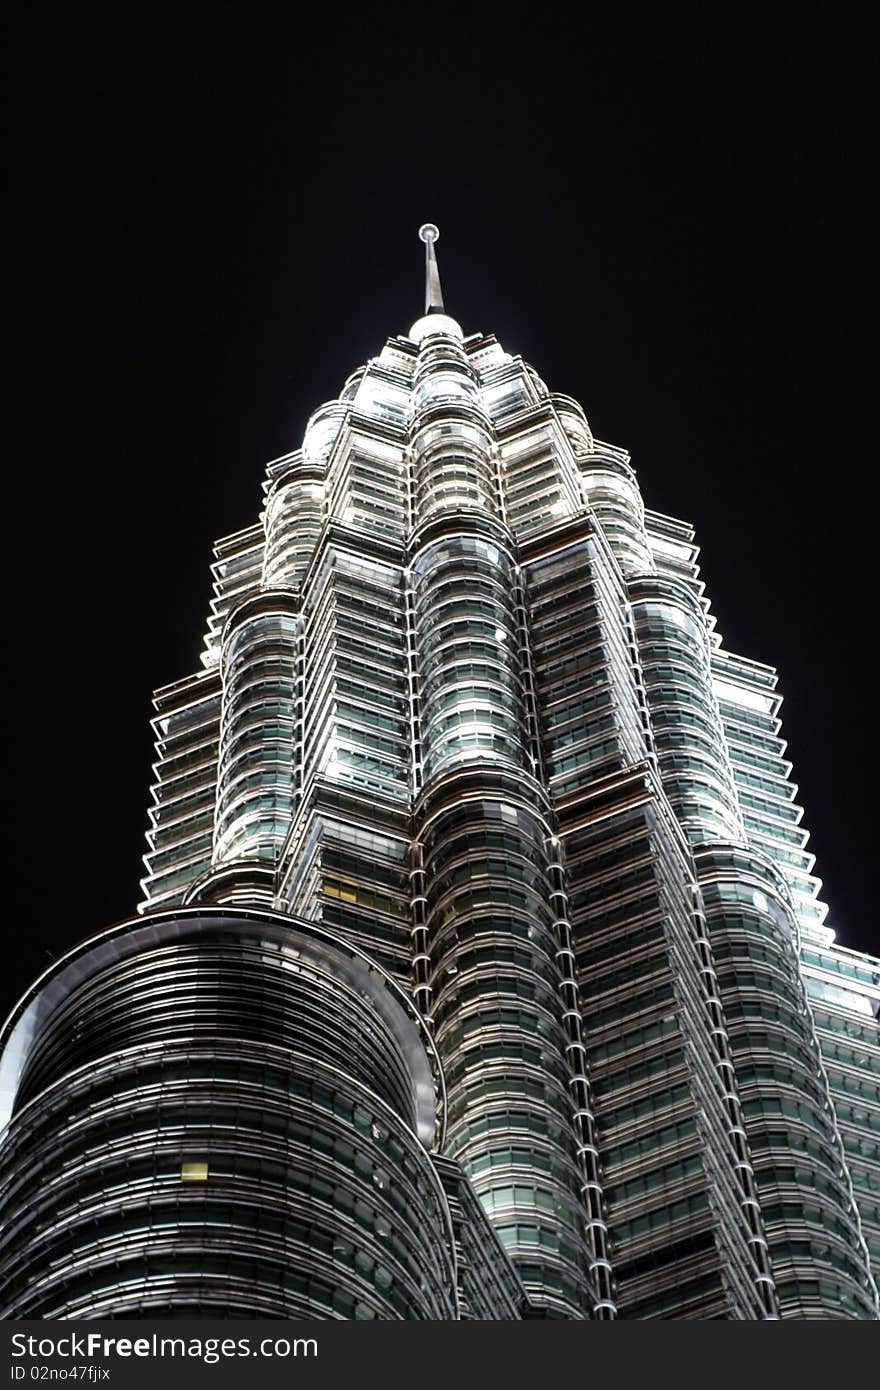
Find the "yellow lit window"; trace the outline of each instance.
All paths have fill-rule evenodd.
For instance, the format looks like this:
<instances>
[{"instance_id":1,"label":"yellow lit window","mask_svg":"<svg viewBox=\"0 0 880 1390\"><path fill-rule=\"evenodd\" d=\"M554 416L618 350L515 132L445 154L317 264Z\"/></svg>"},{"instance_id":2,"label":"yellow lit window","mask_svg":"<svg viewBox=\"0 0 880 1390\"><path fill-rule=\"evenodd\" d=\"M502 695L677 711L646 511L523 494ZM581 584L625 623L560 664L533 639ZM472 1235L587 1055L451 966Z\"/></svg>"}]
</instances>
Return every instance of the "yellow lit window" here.
<instances>
[{"instance_id":1,"label":"yellow lit window","mask_svg":"<svg viewBox=\"0 0 880 1390\"><path fill-rule=\"evenodd\" d=\"M208 1163L204 1161L190 1161L182 1163L181 1168L181 1179L187 1181L203 1181L207 1180L208 1174Z\"/></svg>"},{"instance_id":2,"label":"yellow lit window","mask_svg":"<svg viewBox=\"0 0 880 1390\"><path fill-rule=\"evenodd\" d=\"M354 903L358 902L358 896L354 889L344 887L334 881L325 879L323 883L323 892L327 895L347 902Z\"/></svg>"}]
</instances>

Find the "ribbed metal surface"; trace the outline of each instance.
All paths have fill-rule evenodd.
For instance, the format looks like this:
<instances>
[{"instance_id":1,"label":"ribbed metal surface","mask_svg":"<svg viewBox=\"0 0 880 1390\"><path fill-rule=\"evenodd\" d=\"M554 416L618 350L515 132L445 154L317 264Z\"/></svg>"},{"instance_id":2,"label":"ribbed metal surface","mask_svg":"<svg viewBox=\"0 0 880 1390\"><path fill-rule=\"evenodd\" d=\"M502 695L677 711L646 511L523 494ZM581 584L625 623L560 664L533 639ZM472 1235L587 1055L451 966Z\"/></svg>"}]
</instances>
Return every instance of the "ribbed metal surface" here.
<instances>
[{"instance_id":1,"label":"ribbed metal surface","mask_svg":"<svg viewBox=\"0 0 880 1390\"><path fill-rule=\"evenodd\" d=\"M454 1259L448 1206L423 1144L431 1138L435 1083L412 1011L372 966L313 931L269 914L232 918L217 910L154 921L104 938L54 974L19 1017L7 1056L22 1055L15 1110L4 1151L4 1241L0 1266L0 1305L3 1317L114 1317L181 1312L221 1316L447 1318L456 1316Z\"/></svg>"}]
</instances>

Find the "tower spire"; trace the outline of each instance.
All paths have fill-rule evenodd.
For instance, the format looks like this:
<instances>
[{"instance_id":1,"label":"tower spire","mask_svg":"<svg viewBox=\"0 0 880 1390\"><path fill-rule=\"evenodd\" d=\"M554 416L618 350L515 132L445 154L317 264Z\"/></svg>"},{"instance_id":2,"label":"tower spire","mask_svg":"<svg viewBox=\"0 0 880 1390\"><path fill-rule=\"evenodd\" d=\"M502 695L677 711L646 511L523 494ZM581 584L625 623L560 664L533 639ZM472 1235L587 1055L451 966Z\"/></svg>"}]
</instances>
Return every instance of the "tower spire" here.
<instances>
[{"instance_id":1,"label":"tower spire","mask_svg":"<svg viewBox=\"0 0 880 1390\"><path fill-rule=\"evenodd\" d=\"M420 227L419 236L426 246L425 313L445 313L438 266L434 245L439 238L439 230L435 224L427 223Z\"/></svg>"}]
</instances>

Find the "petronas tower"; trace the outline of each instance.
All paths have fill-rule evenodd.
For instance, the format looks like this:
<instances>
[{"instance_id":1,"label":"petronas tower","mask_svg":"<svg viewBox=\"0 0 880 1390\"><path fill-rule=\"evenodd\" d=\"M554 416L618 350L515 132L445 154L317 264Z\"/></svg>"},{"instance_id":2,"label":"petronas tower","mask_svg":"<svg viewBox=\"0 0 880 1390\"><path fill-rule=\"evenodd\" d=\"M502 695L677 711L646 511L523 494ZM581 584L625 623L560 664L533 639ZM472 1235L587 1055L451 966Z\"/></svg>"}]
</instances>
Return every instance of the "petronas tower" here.
<instances>
[{"instance_id":1,"label":"petronas tower","mask_svg":"<svg viewBox=\"0 0 880 1390\"><path fill-rule=\"evenodd\" d=\"M781 735L775 671L727 649L710 609L689 524L645 509L628 452L595 438L582 408L489 334L465 332L443 307L432 225L425 226L426 310L311 416L301 447L268 464L257 523L217 543L212 606L199 671L156 692L156 776L139 915L76 945L22 998L3 1032L5 1235L0 1262L0 1315L19 1318L191 1316L383 1319L876 1319L880 1242L880 962L834 944Z\"/></svg>"}]
</instances>

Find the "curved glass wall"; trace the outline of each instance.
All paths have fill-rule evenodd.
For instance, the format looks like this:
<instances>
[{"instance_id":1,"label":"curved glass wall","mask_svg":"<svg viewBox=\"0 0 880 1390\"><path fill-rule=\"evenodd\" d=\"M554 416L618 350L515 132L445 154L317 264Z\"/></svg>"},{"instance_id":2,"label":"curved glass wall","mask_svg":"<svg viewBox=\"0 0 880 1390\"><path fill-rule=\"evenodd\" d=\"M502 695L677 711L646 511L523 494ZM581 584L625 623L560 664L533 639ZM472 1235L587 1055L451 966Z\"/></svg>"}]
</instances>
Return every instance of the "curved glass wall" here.
<instances>
[{"instance_id":1,"label":"curved glass wall","mask_svg":"<svg viewBox=\"0 0 880 1390\"><path fill-rule=\"evenodd\" d=\"M16 1101L4 1153L4 1237L0 1253L0 1311L5 1318L76 1318L186 1315L304 1318L456 1318L451 1227L447 1202L426 1150L433 1137L438 1085L413 1008L375 965L310 926L271 914L202 909L115 928L61 961L21 1008L8 1032L3 1064Z\"/></svg>"},{"instance_id":2,"label":"curved glass wall","mask_svg":"<svg viewBox=\"0 0 880 1390\"><path fill-rule=\"evenodd\" d=\"M343 391L339 400L327 402L317 409L309 420L303 440L302 455L304 464L314 469L323 469L327 466L349 413L350 408L346 403L347 392Z\"/></svg>"},{"instance_id":3,"label":"curved glass wall","mask_svg":"<svg viewBox=\"0 0 880 1390\"><path fill-rule=\"evenodd\" d=\"M744 840L745 833L716 698L713 691L707 636L700 605L685 585L669 579L641 576L630 583L630 599L656 754L664 790L690 842Z\"/></svg>"},{"instance_id":4,"label":"curved glass wall","mask_svg":"<svg viewBox=\"0 0 880 1390\"><path fill-rule=\"evenodd\" d=\"M414 460L414 512L422 522L439 513L456 512L462 509L485 510L493 513L496 509L496 484L486 436L465 423L451 435L440 427L423 429L419 437L419 448Z\"/></svg>"},{"instance_id":5,"label":"curved glass wall","mask_svg":"<svg viewBox=\"0 0 880 1390\"><path fill-rule=\"evenodd\" d=\"M422 761L425 779L460 762L502 762L514 767L528 767L513 577L514 563L500 543L500 530L488 521L484 526L477 520L472 534L444 534L421 547L411 565L421 706Z\"/></svg>"},{"instance_id":6,"label":"curved glass wall","mask_svg":"<svg viewBox=\"0 0 880 1390\"><path fill-rule=\"evenodd\" d=\"M298 464L293 466L276 480L267 500L265 518L266 538L263 581L268 586L292 587L301 582L312 554L321 527L324 493L323 471L313 465Z\"/></svg>"},{"instance_id":7,"label":"curved glass wall","mask_svg":"<svg viewBox=\"0 0 880 1390\"><path fill-rule=\"evenodd\" d=\"M497 488L489 422L484 413L477 378L460 344L444 336L432 336L423 343L414 372L412 398L414 415L411 442L413 498L413 526L425 522L438 514L465 511L498 513Z\"/></svg>"},{"instance_id":8,"label":"curved glass wall","mask_svg":"<svg viewBox=\"0 0 880 1390\"><path fill-rule=\"evenodd\" d=\"M448 1086L448 1153L460 1161L532 1299L551 1316L586 1317L596 1298L585 1272L589 1263L581 1193L583 1174L577 1158L557 955L543 821L523 803L515 780L474 774L436 783L424 801L422 822L428 949L431 963L432 1019Z\"/></svg>"},{"instance_id":9,"label":"curved glass wall","mask_svg":"<svg viewBox=\"0 0 880 1390\"><path fill-rule=\"evenodd\" d=\"M295 734L297 719L297 645L299 622L296 602L289 594L268 592L247 601L231 615L222 651L223 693L214 848L214 864L231 859L276 859L289 829L296 795Z\"/></svg>"},{"instance_id":10,"label":"curved glass wall","mask_svg":"<svg viewBox=\"0 0 880 1390\"><path fill-rule=\"evenodd\" d=\"M588 453L578 447L575 435L575 446L580 466L584 499L593 511L626 577L653 571L654 565L646 533L644 506L634 471L622 451L613 450L607 446L593 446Z\"/></svg>"},{"instance_id":11,"label":"curved glass wall","mask_svg":"<svg viewBox=\"0 0 880 1390\"><path fill-rule=\"evenodd\" d=\"M876 1300L843 1155L799 967L796 923L782 878L763 857L735 845L698 849L696 863L728 1030L781 1313L792 1318L877 1318Z\"/></svg>"}]
</instances>

